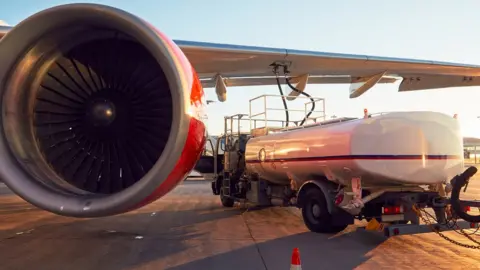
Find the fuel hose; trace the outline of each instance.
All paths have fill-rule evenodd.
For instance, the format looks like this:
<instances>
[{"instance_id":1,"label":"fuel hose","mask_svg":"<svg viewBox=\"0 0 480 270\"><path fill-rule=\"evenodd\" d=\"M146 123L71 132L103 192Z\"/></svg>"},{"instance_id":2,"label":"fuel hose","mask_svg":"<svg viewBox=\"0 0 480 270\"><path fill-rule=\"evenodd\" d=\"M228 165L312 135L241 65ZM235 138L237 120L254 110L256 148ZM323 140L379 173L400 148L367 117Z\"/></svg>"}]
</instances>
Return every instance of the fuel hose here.
<instances>
[{"instance_id":1,"label":"fuel hose","mask_svg":"<svg viewBox=\"0 0 480 270\"><path fill-rule=\"evenodd\" d=\"M476 174L478 168L474 167L470 167L463 173L453 178L451 182L452 186L451 199L451 205L456 215L460 218L468 222L480 223L480 216L469 215L461 204L459 198L461 190L468 182L471 177Z\"/></svg>"}]
</instances>

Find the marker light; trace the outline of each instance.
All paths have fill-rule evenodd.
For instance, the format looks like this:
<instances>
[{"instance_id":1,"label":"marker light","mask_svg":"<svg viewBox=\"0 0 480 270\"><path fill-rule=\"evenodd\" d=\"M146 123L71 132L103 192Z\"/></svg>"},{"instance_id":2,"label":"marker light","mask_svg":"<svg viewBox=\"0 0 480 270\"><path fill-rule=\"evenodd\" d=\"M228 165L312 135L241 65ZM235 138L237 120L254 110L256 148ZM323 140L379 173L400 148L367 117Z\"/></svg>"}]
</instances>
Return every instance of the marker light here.
<instances>
[{"instance_id":1,"label":"marker light","mask_svg":"<svg viewBox=\"0 0 480 270\"><path fill-rule=\"evenodd\" d=\"M400 214L404 212L403 211L402 206L385 206L387 207L382 207L382 213L386 215Z\"/></svg>"}]
</instances>

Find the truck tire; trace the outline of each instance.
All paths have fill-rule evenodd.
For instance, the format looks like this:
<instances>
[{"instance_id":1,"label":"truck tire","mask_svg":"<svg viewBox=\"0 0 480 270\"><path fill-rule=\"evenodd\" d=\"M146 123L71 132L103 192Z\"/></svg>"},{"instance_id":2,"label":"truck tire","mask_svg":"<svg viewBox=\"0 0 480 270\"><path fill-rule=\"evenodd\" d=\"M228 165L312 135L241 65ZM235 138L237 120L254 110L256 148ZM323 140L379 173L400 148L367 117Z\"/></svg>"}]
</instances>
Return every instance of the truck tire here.
<instances>
[{"instance_id":1,"label":"truck tire","mask_svg":"<svg viewBox=\"0 0 480 270\"><path fill-rule=\"evenodd\" d=\"M220 196L221 202L224 207L233 207L235 201L231 198L224 196L223 189L222 187L220 190Z\"/></svg>"},{"instance_id":2,"label":"truck tire","mask_svg":"<svg viewBox=\"0 0 480 270\"><path fill-rule=\"evenodd\" d=\"M341 225L332 225L332 215L328 212L327 203L325 197L323 193L320 189L316 188L311 188L306 191L302 208L302 216L305 224L308 229L313 232L320 233L337 233L344 230L349 224Z\"/></svg>"}]
</instances>

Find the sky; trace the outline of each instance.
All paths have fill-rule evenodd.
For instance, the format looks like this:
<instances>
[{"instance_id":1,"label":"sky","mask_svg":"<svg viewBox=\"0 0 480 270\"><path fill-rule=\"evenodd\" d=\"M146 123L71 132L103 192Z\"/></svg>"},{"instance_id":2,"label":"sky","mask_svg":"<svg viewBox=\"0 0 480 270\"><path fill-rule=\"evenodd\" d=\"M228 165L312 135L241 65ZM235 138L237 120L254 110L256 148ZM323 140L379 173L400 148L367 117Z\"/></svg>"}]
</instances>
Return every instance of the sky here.
<instances>
[{"instance_id":1,"label":"sky","mask_svg":"<svg viewBox=\"0 0 480 270\"><path fill-rule=\"evenodd\" d=\"M423 0L384 1L374 0L359 1L283 0L248 0L236 1L214 0L106 0L102 1L81 1L100 3L123 9L148 21L171 38L176 39L321 51L444 61L471 64L480 64L480 42L478 12L480 5L478 0L447 1ZM480 91L480 87L453 88L402 93L397 92L398 84L376 86L357 99L349 99L349 85L310 85L304 90L313 96L326 98L326 115L362 117L364 107L371 112L426 110L441 112L451 115L457 114L465 136L480 137ZM223 130L223 116L241 113L248 113L249 99L264 94L279 94L276 86L260 87L241 87L229 88L226 103L215 102L208 106L209 121L208 125L210 134L220 134ZM15 0L0 8L0 19L12 25L45 8L73 2L56 0ZM216 100L215 89L206 89L207 99Z\"/></svg>"}]
</instances>

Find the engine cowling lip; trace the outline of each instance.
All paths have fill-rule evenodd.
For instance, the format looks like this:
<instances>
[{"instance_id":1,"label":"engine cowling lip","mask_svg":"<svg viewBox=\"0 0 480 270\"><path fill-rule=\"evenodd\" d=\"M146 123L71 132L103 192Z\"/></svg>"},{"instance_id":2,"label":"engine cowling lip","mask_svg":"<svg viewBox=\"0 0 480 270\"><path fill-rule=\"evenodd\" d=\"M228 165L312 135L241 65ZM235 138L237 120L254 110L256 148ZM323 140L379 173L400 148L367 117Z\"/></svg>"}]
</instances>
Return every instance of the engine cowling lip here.
<instances>
[{"instance_id":1,"label":"engine cowling lip","mask_svg":"<svg viewBox=\"0 0 480 270\"><path fill-rule=\"evenodd\" d=\"M10 71L5 68L14 65L17 61L15 55L20 55L21 47L17 44L29 44L40 36L47 29L52 29L55 24L84 17L94 18L117 23L129 31L124 31L141 40L148 40L145 45L157 59L164 70L168 78L176 78L173 80L169 79L170 89L181 89L185 91L172 91L172 99L175 103L173 117L172 129L167 144L162 155L153 168L145 175L143 179L126 190L106 197L93 196L77 196L70 194L61 194L34 181L15 181L19 179L28 179L32 177L22 167L11 150L4 136L0 142L0 148L5 154L0 156L0 175L11 189L23 198L31 203L49 211L63 215L81 217L91 217L109 215L120 213L129 209L151 194L168 176L173 169L181 153L178 149L183 149L187 136L189 121L186 114L186 108L187 98L185 93L189 90L189 86L181 78L182 76L175 67L175 60L166 47L157 44L166 45L158 35L155 30L148 26L140 19L128 13L111 7L94 4L70 4L52 8L33 15L14 28L2 41L2 52L0 52L0 59L3 64L0 68L0 81L7 84ZM3 91L8 85L2 84L2 103L4 102ZM38 23L48 21L47 25ZM3 105L3 110L8 107ZM5 133L3 126L1 131Z\"/></svg>"}]
</instances>

